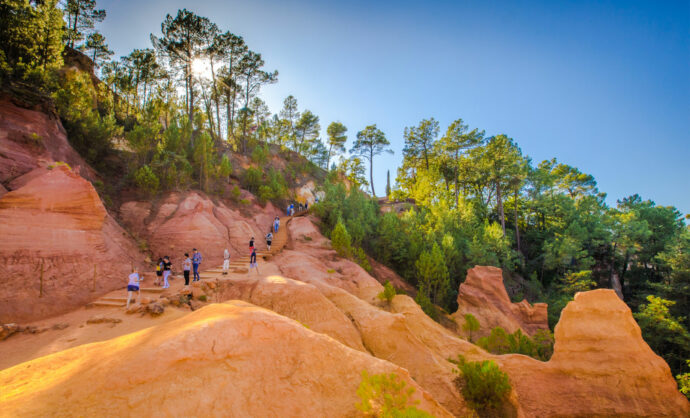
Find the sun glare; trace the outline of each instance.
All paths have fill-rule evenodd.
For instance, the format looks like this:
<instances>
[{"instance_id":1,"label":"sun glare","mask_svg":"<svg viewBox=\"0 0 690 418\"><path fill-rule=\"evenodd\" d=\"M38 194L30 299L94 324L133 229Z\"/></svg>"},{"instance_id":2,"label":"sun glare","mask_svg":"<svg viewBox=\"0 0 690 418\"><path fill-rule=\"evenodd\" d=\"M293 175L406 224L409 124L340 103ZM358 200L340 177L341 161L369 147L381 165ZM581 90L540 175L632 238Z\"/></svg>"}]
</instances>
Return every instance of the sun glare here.
<instances>
[{"instance_id":1,"label":"sun glare","mask_svg":"<svg viewBox=\"0 0 690 418\"><path fill-rule=\"evenodd\" d=\"M192 72L195 77L200 78L207 79L211 79L212 77L210 62L207 58L197 58L192 61Z\"/></svg>"}]
</instances>

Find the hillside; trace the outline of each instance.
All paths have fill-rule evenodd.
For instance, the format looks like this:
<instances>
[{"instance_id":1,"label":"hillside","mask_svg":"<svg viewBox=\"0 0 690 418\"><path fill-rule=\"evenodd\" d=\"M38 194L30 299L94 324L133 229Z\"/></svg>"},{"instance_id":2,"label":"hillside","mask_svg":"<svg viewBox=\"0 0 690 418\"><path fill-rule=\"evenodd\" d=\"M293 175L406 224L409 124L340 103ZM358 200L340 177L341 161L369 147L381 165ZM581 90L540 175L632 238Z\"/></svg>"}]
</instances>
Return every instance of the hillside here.
<instances>
[{"instance_id":1,"label":"hillside","mask_svg":"<svg viewBox=\"0 0 690 418\"><path fill-rule=\"evenodd\" d=\"M666 415L688 413L688 403L677 391L668 366L646 346L629 310L612 291L599 290L581 293L567 306L556 329L554 355L545 363L520 355L493 355L430 319L410 297L397 294L389 305L376 297L384 287L356 263L338 256L316 225L314 217L284 218L285 247L259 263L261 273L238 270L224 277L217 269L223 248L230 248L233 260L242 260L249 235L260 236L280 210L252 203L248 210L230 200L211 199L199 191L165 195L154 202L126 201L116 214L122 226L104 209L92 185L69 167L48 160L34 162L13 178L2 180L10 189L0 200L3 217L0 232L9 239L0 252L13 278L12 293L2 294L3 322L19 321L22 325L60 323L69 325L36 334L13 335L0 343L0 351L6 354L41 343L47 337L60 342L66 335L83 336L77 346L54 344L58 351L20 358L0 372L2 411L12 416L41 415L48 411L70 414L80 411L142 415L204 411L207 415L246 413L265 416L313 414L345 417L354 414L361 372L397 374L415 389L416 406L437 416L466 414L472 409L454 382L453 365L446 360L461 355L472 361L492 359L508 374L512 387L504 412L519 416ZM181 252L196 244L205 256L201 285L192 287L193 305L165 306L165 314L155 319L123 314L124 308L103 306L84 310L83 305L114 289L123 289L128 268L134 263L151 279L151 268L134 237L145 240L152 254L170 253L177 264ZM507 322L529 334L535 333L532 323L547 328L545 314L534 316L528 303L510 304L499 271L477 266L460 289L456 321L473 311L485 330ZM172 290L140 300L133 311L163 300L172 301L185 291L178 276ZM100 331L82 321L98 315L122 320ZM4 142L22 148L21 135L16 132ZM35 283L35 265L42 266L43 284ZM275 392L290 393L289 404L273 396ZM62 135L48 135L43 138L47 148ZM13 107L13 115L32 114ZM580 400L598 394L590 403Z\"/></svg>"}]
</instances>

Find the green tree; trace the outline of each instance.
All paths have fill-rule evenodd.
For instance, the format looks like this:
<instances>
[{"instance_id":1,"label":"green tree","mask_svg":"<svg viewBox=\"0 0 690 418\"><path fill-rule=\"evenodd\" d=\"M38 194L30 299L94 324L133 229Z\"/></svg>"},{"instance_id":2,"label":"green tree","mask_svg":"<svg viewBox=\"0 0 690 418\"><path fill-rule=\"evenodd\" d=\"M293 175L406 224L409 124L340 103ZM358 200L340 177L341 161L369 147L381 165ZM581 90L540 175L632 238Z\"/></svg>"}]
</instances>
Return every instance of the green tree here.
<instances>
[{"instance_id":1,"label":"green tree","mask_svg":"<svg viewBox=\"0 0 690 418\"><path fill-rule=\"evenodd\" d=\"M159 180L158 178L148 165L144 165L136 171L134 176L134 180L138 187L150 195L155 195L158 190L159 186Z\"/></svg>"},{"instance_id":2,"label":"green tree","mask_svg":"<svg viewBox=\"0 0 690 418\"><path fill-rule=\"evenodd\" d=\"M106 16L105 10L101 9L96 9L96 0L66 0L65 7L65 11L67 19L67 46L74 48L76 43L84 39L85 32L93 29L96 22L102 22Z\"/></svg>"},{"instance_id":3,"label":"green tree","mask_svg":"<svg viewBox=\"0 0 690 418\"><path fill-rule=\"evenodd\" d=\"M386 281L384 285L384 290L377 295L377 298L383 301L384 300L389 304L391 303L396 294L396 291L392 284L388 281Z\"/></svg>"},{"instance_id":4,"label":"green tree","mask_svg":"<svg viewBox=\"0 0 690 418\"><path fill-rule=\"evenodd\" d=\"M308 110L304 110L301 114L294 127L294 138L293 149L298 152L308 156L310 150L315 144L318 138L320 130L319 117Z\"/></svg>"},{"instance_id":5,"label":"green tree","mask_svg":"<svg viewBox=\"0 0 690 418\"><path fill-rule=\"evenodd\" d=\"M108 46L105 42L105 37L98 32L94 32L89 34L84 45L84 49L88 54L96 67L100 67L101 63L109 59L113 55L113 51L109 50Z\"/></svg>"},{"instance_id":6,"label":"green tree","mask_svg":"<svg viewBox=\"0 0 690 418\"><path fill-rule=\"evenodd\" d=\"M468 313L464 315L465 322L463 325L463 330L469 334L469 341L473 343L472 333L477 331L481 328L479 322L474 315Z\"/></svg>"},{"instance_id":7,"label":"green tree","mask_svg":"<svg viewBox=\"0 0 690 418\"><path fill-rule=\"evenodd\" d=\"M347 139L346 133L347 129L343 123L334 121L329 125L327 129L328 141L328 156L326 164L327 169L330 169L330 165L331 157L346 152L344 145Z\"/></svg>"},{"instance_id":8,"label":"green tree","mask_svg":"<svg viewBox=\"0 0 690 418\"><path fill-rule=\"evenodd\" d=\"M445 134L436 144L437 150L436 152L439 156L439 168L446 179L454 184L455 205L459 205L460 195L459 179L461 158L464 152L481 144L484 138L485 132L480 131L476 128L470 131L468 125L466 125L462 119L457 119L449 125Z\"/></svg>"},{"instance_id":9,"label":"green tree","mask_svg":"<svg viewBox=\"0 0 690 418\"><path fill-rule=\"evenodd\" d=\"M419 401L413 401L409 398L414 394L415 390L413 387L408 387L406 382L395 374L380 374L370 375L363 370L361 382L356 392L361 401L356 404L357 409L362 412L367 416L385 418L431 418L432 416L426 412L415 408Z\"/></svg>"},{"instance_id":10,"label":"green tree","mask_svg":"<svg viewBox=\"0 0 690 418\"><path fill-rule=\"evenodd\" d=\"M417 272L419 287L419 291L424 293L436 304L443 300L450 289L449 276L445 261L444 255L437 243L434 243L430 252L423 252L418 260L415 264Z\"/></svg>"},{"instance_id":11,"label":"green tree","mask_svg":"<svg viewBox=\"0 0 690 418\"><path fill-rule=\"evenodd\" d=\"M373 160L375 156L380 154L383 152L393 153L393 151L387 148L390 144L386 138L384 133L374 125L367 126L364 130L357 132L357 138L350 152L355 155L363 157L369 161L370 175L370 184L373 196L376 197L373 180Z\"/></svg>"},{"instance_id":12,"label":"green tree","mask_svg":"<svg viewBox=\"0 0 690 418\"><path fill-rule=\"evenodd\" d=\"M405 145L403 149L404 158L414 161L414 166L419 167L421 162L424 169L430 170L430 161L433 157L432 155L435 146L435 142L439 132L439 123L433 118L422 120L417 127L405 127L404 134Z\"/></svg>"},{"instance_id":13,"label":"green tree","mask_svg":"<svg viewBox=\"0 0 690 418\"><path fill-rule=\"evenodd\" d=\"M244 108L248 110L251 98L257 93L262 85L269 84L277 82L278 71L268 72L262 70L265 63L260 54L252 51L247 51L240 59L237 69L239 84L243 86ZM247 143L248 139L247 134L247 118L242 122L242 149L245 154L248 152Z\"/></svg>"}]
</instances>

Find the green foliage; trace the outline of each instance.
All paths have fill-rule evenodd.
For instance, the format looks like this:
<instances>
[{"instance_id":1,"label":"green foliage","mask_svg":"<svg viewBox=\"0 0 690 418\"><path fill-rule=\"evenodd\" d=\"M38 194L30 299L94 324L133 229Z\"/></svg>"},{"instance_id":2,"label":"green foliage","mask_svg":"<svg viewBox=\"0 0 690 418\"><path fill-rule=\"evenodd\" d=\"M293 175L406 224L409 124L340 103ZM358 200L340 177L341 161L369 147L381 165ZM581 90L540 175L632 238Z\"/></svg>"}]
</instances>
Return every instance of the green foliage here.
<instances>
[{"instance_id":1,"label":"green foliage","mask_svg":"<svg viewBox=\"0 0 690 418\"><path fill-rule=\"evenodd\" d=\"M396 290L393 286L389 281L386 281L384 285L384 290L377 295L378 299L383 301L384 299L389 305L392 301L392 300L396 294Z\"/></svg>"},{"instance_id":2,"label":"green foliage","mask_svg":"<svg viewBox=\"0 0 690 418\"><path fill-rule=\"evenodd\" d=\"M241 191L239 187L236 185L232 188L231 193L231 197L235 202L239 201L241 195Z\"/></svg>"},{"instance_id":3,"label":"green foliage","mask_svg":"<svg viewBox=\"0 0 690 418\"><path fill-rule=\"evenodd\" d=\"M525 334L519 329L510 335L502 327L497 327L491 330L490 336L480 338L477 342L478 346L494 354L508 354L513 353L526 355L543 361L547 361L553 352L553 337L550 331L542 330L535 334L534 340Z\"/></svg>"},{"instance_id":4,"label":"green foliage","mask_svg":"<svg viewBox=\"0 0 690 418\"><path fill-rule=\"evenodd\" d=\"M206 302L208 298L207 295L201 294L203 295L199 295L198 298L199 301Z\"/></svg>"},{"instance_id":5,"label":"green foliage","mask_svg":"<svg viewBox=\"0 0 690 418\"><path fill-rule=\"evenodd\" d=\"M356 404L357 409L366 415L364 416L387 418L423 418L432 417L426 412L415 407L420 401L413 401L410 399L416 390L412 387L408 387L406 382L395 374L377 374L371 375L364 371L362 373L362 379L357 390L357 394L361 401Z\"/></svg>"},{"instance_id":6,"label":"green foliage","mask_svg":"<svg viewBox=\"0 0 690 418\"><path fill-rule=\"evenodd\" d=\"M250 191L254 192L258 191L262 181L262 172L258 169L253 167L249 167L244 173L243 178L243 186Z\"/></svg>"},{"instance_id":7,"label":"green foliage","mask_svg":"<svg viewBox=\"0 0 690 418\"><path fill-rule=\"evenodd\" d=\"M428 316L437 322L439 319L439 315L437 307L434 305L426 294L420 291L419 291L415 297L415 301Z\"/></svg>"},{"instance_id":8,"label":"green foliage","mask_svg":"<svg viewBox=\"0 0 690 418\"><path fill-rule=\"evenodd\" d=\"M259 146L255 147L251 155L251 160L260 165L264 165L267 161L269 154L270 156L270 151L267 144L263 146Z\"/></svg>"},{"instance_id":9,"label":"green foliage","mask_svg":"<svg viewBox=\"0 0 690 418\"><path fill-rule=\"evenodd\" d=\"M690 371L685 373L676 375L676 379L677 379L680 392L683 393L690 401ZM690 370L690 360L686 360L686 368Z\"/></svg>"},{"instance_id":10,"label":"green foliage","mask_svg":"<svg viewBox=\"0 0 690 418\"><path fill-rule=\"evenodd\" d=\"M135 172L134 177L135 182L138 187L149 195L155 195L158 190L159 186L159 180L158 178L148 165L144 165Z\"/></svg>"},{"instance_id":11,"label":"green foliage","mask_svg":"<svg viewBox=\"0 0 690 418\"><path fill-rule=\"evenodd\" d=\"M444 258L444 255L437 243L434 243L430 252L423 252L415 264L417 271L417 275L419 282L419 291L426 294L435 304L443 300L450 291L449 275Z\"/></svg>"},{"instance_id":12,"label":"green foliage","mask_svg":"<svg viewBox=\"0 0 690 418\"><path fill-rule=\"evenodd\" d=\"M352 253L352 241L347 229L344 224L339 220L331 232L331 240L332 248L341 256L346 257L350 257Z\"/></svg>"},{"instance_id":13,"label":"green foliage","mask_svg":"<svg viewBox=\"0 0 690 418\"><path fill-rule=\"evenodd\" d=\"M363 248L359 247L353 247L352 255L353 255L355 261L365 270L371 274L372 267Z\"/></svg>"},{"instance_id":14,"label":"green foliage","mask_svg":"<svg viewBox=\"0 0 690 418\"><path fill-rule=\"evenodd\" d=\"M467 362L463 356L459 355L456 360L449 360L459 368L453 371L461 374L453 381L456 385L470 405L477 410L490 410L500 408L507 398L511 390L510 382L507 374L501 371L495 362L490 360L478 362Z\"/></svg>"},{"instance_id":15,"label":"green foliage","mask_svg":"<svg viewBox=\"0 0 690 418\"><path fill-rule=\"evenodd\" d=\"M682 370L686 366L686 361L690 356L690 334L682 323L683 318L674 317L669 310L676 303L650 294L646 299L648 303L640 305L640 312L633 314L641 329L645 340L653 350L666 360L672 370Z\"/></svg>"},{"instance_id":16,"label":"green foliage","mask_svg":"<svg viewBox=\"0 0 690 418\"><path fill-rule=\"evenodd\" d=\"M472 333L477 331L481 328L479 322L474 315L468 313L464 315L465 322L462 327L464 331L469 334L469 341L473 343Z\"/></svg>"}]
</instances>

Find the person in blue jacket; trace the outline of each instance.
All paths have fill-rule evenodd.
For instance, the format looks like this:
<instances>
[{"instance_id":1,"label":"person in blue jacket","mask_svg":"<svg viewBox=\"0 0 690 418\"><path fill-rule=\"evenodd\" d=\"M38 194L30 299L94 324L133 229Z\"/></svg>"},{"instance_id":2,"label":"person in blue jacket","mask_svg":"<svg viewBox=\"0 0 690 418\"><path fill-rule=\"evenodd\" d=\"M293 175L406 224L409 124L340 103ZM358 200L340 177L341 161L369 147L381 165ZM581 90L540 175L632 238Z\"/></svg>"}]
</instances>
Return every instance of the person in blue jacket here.
<instances>
[{"instance_id":1,"label":"person in blue jacket","mask_svg":"<svg viewBox=\"0 0 690 418\"><path fill-rule=\"evenodd\" d=\"M193 268L193 281L198 281L200 280L199 271L199 265L201 264L202 260L202 256L200 252L199 253L195 247L193 250L192 262Z\"/></svg>"}]
</instances>

